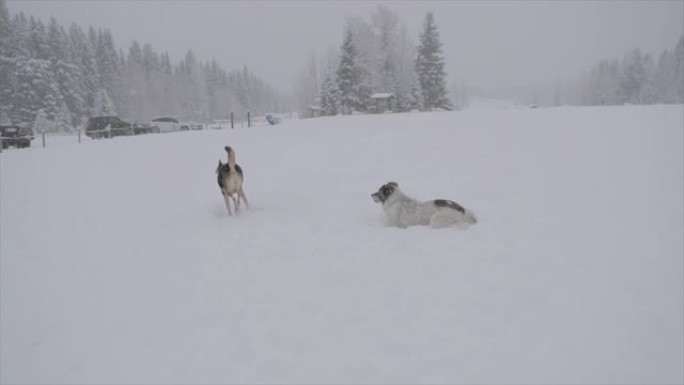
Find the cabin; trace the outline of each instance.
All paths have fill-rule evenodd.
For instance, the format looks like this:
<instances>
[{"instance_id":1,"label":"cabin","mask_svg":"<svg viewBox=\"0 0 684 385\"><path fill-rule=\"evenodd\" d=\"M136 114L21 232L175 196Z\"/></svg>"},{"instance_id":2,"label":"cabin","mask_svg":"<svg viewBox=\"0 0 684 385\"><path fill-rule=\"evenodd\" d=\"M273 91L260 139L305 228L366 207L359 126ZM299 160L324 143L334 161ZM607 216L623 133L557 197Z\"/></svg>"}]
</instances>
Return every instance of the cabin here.
<instances>
[{"instance_id":1,"label":"cabin","mask_svg":"<svg viewBox=\"0 0 684 385\"><path fill-rule=\"evenodd\" d=\"M371 95L371 98L374 102L374 108L376 113L382 113L393 110L393 104L395 97L395 95L391 93L376 93Z\"/></svg>"},{"instance_id":2,"label":"cabin","mask_svg":"<svg viewBox=\"0 0 684 385\"><path fill-rule=\"evenodd\" d=\"M315 105L310 105L309 108L309 117L312 118L318 117L323 115L323 112L321 106Z\"/></svg>"}]
</instances>

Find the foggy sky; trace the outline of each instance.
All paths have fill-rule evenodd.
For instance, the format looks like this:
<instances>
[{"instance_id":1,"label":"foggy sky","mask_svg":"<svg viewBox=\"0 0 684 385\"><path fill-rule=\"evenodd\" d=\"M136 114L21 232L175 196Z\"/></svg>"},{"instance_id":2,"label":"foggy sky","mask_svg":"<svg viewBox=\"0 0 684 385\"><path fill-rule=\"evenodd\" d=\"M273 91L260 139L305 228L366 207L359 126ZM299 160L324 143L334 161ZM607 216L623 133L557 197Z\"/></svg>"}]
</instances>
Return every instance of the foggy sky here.
<instances>
[{"instance_id":1,"label":"foggy sky","mask_svg":"<svg viewBox=\"0 0 684 385\"><path fill-rule=\"evenodd\" d=\"M407 25L416 42L426 13L433 10L439 27L450 81L465 80L469 85L500 88L545 84L574 79L583 71L604 59L621 58L626 51L638 47L656 57L665 49L671 49L684 32L684 1L508 1L452 2L406 1L384 2L356 1L197 1L7 0L11 15L21 11L46 21L53 16L66 27L73 21L82 26L111 29L116 43L127 51L132 39L151 44L159 52L168 51L174 63L191 47L202 62L215 58L226 70L239 69L245 65L258 76L284 92L290 92L296 74L304 65L310 52L322 55L332 46L339 47L342 41L345 16L359 16L370 22L370 16L380 3L392 8Z\"/></svg>"}]
</instances>

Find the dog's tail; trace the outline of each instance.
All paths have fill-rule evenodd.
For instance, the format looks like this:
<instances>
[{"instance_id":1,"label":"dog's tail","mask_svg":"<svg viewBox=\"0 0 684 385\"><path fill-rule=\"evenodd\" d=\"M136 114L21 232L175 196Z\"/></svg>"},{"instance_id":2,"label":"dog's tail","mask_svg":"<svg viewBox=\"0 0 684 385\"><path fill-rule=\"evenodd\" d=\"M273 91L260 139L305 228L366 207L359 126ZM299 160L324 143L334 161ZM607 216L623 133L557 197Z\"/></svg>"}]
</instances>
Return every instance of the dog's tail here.
<instances>
[{"instance_id":1,"label":"dog's tail","mask_svg":"<svg viewBox=\"0 0 684 385\"><path fill-rule=\"evenodd\" d=\"M228 160L229 167L233 170L235 169L236 161L235 151L229 146L225 146L225 151L227 152Z\"/></svg>"},{"instance_id":2,"label":"dog's tail","mask_svg":"<svg viewBox=\"0 0 684 385\"><path fill-rule=\"evenodd\" d=\"M476 217L475 216L471 211L467 210L465 210L464 215L468 224L473 225L477 223L478 222Z\"/></svg>"}]
</instances>

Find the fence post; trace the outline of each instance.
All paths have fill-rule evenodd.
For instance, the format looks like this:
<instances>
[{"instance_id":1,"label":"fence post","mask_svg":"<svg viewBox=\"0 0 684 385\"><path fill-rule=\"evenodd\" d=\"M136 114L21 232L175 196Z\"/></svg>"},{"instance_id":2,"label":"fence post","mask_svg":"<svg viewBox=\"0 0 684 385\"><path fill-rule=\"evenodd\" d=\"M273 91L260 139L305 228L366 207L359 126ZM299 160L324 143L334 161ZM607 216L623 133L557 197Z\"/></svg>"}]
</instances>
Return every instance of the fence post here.
<instances>
[{"instance_id":1,"label":"fence post","mask_svg":"<svg viewBox=\"0 0 684 385\"><path fill-rule=\"evenodd\" d=\"M230 114L231 129L235 128L234 127L234 113L232 110Z\"/></svg>"},{"instance_id":2,"label":"fence post","mask_svg":"<svg viewBox=\"0 0 684 385\"><path fill-rule=\"evenodd\" d=\"M43 130L42 132L42 140L43 148L47 147L46 146L45 136L45 132Z\"/></svg>"},{"instance_id":3,"label":"fence post","mask_svg":"<svg viewBox=\"0 0 684 385\"><path fill-rule=\"evenodd\" d=\"M247 117L248 127L251 127L251 113L248 109L247 113Z\"/></svg>"},{"instance_id":4,"label":"fence post","mask_svg":"<svg viewBox=\"0 0 684 385\"><path fill-rule=\"evenodd\" d=\"M1 154L3 150L2 141L2 137L0 133L0 152Z\"/></svg>"},{"instance_id":5,"label":"fence post","mask_svg":"<svg viewBox=\"0 0 684 385\"><path fill-rule=\"evenodd\" d=\"M78 142L80 145L81 141L81 130L79 129L77 130L78 134Z\"/></svg>"}]
</instances>

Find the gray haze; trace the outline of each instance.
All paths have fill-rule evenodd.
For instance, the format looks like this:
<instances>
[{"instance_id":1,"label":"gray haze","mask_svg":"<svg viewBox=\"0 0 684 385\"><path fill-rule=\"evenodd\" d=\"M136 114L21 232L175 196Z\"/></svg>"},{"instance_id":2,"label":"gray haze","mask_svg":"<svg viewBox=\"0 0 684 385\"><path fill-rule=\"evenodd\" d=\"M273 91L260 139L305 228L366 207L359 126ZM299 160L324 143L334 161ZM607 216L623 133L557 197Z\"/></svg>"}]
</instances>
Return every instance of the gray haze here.
<instances>
[{"instance_id":1,"label":"gray haze","mask_svg":"<svg viewBox=\"0 0 684 385\"><path fill-rule=\"evenodd\" d=\"M602 59L621 58L626 51L637 47L657 57L664 49L671 49L684 31L684 1L555 1L541 2L531 1L439 2L417 1L385 2L355 1L334 2L292 1L120 1L8 0L8 8L12 14L22 11L46 21L53 16L65 25L75 22L82 27L109 28L118 44L126 50L133 38L142 43L151 43L156 51L168 51L175 62L191 47L202 61L214 58L227 69L238 69L245 65L258 76L283 91L289 91L297 72L302 68L311 51L323 56L330 46L339 47L342 41L345 16L358 16L368 20L379 4L392 8L408 26L416 42L426 12L434 11L440 29L450 82L464 80L471 86L495 89L546 84L572 79Z\"/></svg>"}]
</instances>

